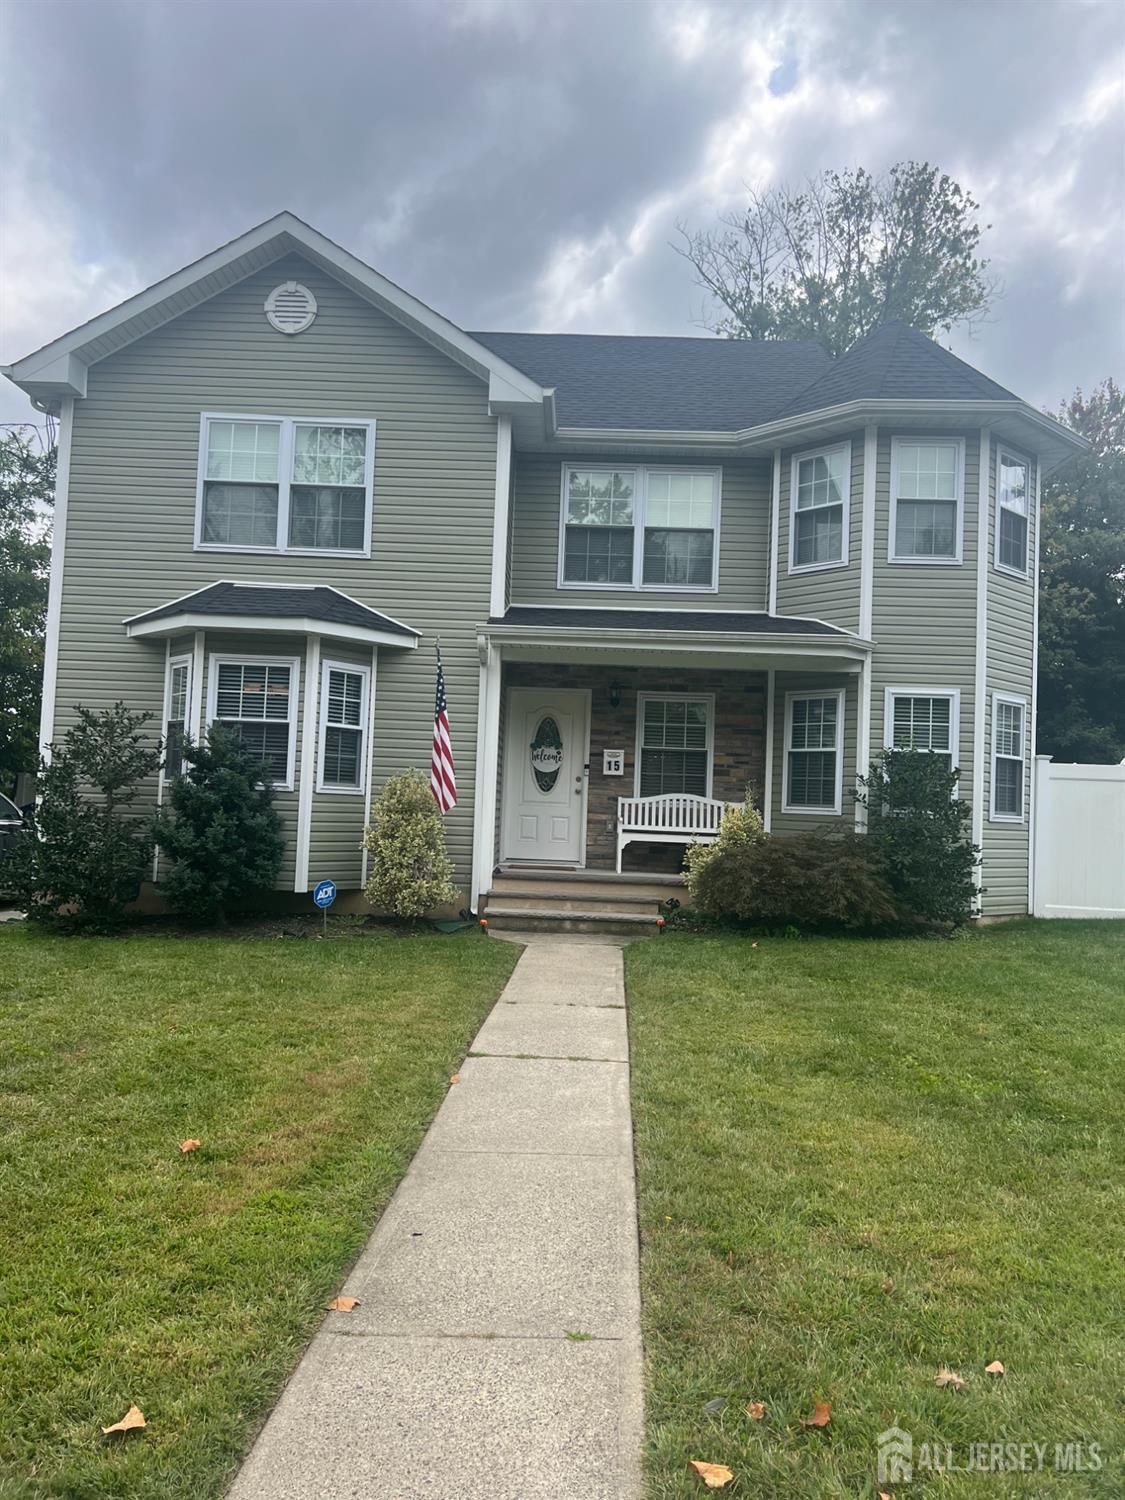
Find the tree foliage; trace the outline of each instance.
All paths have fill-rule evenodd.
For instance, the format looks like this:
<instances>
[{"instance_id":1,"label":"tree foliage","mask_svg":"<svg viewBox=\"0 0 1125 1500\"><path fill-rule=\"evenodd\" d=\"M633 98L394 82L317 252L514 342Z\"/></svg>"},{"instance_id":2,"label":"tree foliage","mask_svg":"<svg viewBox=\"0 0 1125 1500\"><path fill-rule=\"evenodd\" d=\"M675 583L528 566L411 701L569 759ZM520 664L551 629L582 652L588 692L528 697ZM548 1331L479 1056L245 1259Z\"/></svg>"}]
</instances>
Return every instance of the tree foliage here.
<instances>
[{"instance_id":1,"label":"tree foliage","mask_svg":"<svg viewBox=\"0 0 1125 1500\"><path fill-rule=\"evenodd\" d=\"M453 865L446 850L443 824L426 777L416 768L388 779L373 808L371 827L365 832L364 843L372 858L372 869L365 893L377 911L403 918L414 919L457 899L452 883Z\"/></svg>"},{"instance_id":2,"label":"tree foliage","mask_svg":"<svg viewBox=\"0 0 1125 1500\"><path fill-rule=\"evenodd\" d=\"M1091 454L1071 462L1043 484L1040 554L1040 634L1037 748L1061 761L1116 762L1125 757L1125 393L1109 378L1086 397L1080 390L1060 408L1060 418L1092 442Z\"/></svg>"},{"instance_id":3,"label":"tree foliage","mask_svg":"<svg viewBox=\"0 0 1125 1500\"><path fill-rule=\"evenodd\" d=\"M46 517L53 502L56 455L54 446L42 448L32 432L16 430L0 436L0 791L10 789L18 773L32 770L37 764L43 649L50 554Z\"/></svg>"},{"instance_id":4,"label":"tree foliage","mask_svg":"<svg viewBox=\"0 0 1125 1500\"><path fill-rule=\"evenodd\" d=\"M160 747L143 732L152 715L131 713L121 701L97 713L78 706L76 722L51 749L50 759L40 767L37 826L18 835L0 869L0 884L34 920L63 922L86 930L107 930L121 923L126 905L135 899L152 863L153 843L149 821L130 810L143 782L160 766Z\"/></svg>"},{"instance_id":5,"label":"tree foliage","mask_svg":"<svg viewBox=\"0 0 1125 1500\"><path fill-rule=\"evenodd\" d=\"M716 305L706 326L725 337L757 339L816 339L836 356L883 323L899 319L929 336L982 317L996 291L977 252L982 229L976 218L980 205L954 180L927 162L905 161L878 177L862 169L822 172L798 188L785 183L751 192L744 211L722 217L716 230L680 230L684 242L680 251L694 267L696 279Z\"/></svg>"},{"instance_id":6,"label":"tree foliage","mask_svg":"<svg viewBox=\"0 0 1125 1500\"><path fill-rule=\"evenodd\" d=\"M281 821L275 809L269 769L228 731L214 724L201 745L185 739L182 749L184 771L171 782L166 802L156 817L156 842L172 862L161 883L162 893L170 909L194 922L220 922L231 903L242 905L275 886L285 848Z\"/></svg>"}]
</instances>

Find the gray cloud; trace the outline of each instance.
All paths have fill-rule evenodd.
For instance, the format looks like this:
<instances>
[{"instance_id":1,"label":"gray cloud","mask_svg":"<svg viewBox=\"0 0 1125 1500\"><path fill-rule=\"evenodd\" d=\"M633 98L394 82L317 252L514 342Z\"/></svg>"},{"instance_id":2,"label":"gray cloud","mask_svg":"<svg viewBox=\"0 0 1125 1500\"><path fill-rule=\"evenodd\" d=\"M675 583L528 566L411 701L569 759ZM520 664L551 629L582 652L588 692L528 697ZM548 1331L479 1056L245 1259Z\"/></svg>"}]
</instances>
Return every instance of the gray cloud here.
<instances>
[{"instance_id":1,"label":"gray cloud","mask_svg":"<svg viewBox=\"0 0 1125 1500\"><path fill-rule=\"evenodd\" d=\"M8 0L3 17L5 68L0 137L0 355L10 360L287 205L465 326L691 333L702 303L686 264L669 249L677 218L704 225L739 201L745 181L860 164L877 169L905 156L929 157L959 178L984 204L988 252L1006 288L988 323L956 350L1030 399L1047 404L1124 367L1122 257L1125 229L1125 20L1113 0L1046 3L782 4L508 3L502 0L366 5L343 0L169 4L162 0ZM15 391L0 393L0 420L19 420L28 406Z\"/></svg>"}]
</instances>

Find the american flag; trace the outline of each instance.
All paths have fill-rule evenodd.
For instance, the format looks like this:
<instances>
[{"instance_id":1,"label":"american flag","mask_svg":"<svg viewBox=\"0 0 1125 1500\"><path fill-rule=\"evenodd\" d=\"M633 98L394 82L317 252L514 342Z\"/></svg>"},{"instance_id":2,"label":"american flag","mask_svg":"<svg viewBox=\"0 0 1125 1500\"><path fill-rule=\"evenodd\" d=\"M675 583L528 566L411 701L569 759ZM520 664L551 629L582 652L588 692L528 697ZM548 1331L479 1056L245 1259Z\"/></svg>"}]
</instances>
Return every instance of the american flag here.
<instances>
[{"instance_id":1,"label":"american flag","mask_svg":"<svg viewBox=\"0 0 1125 1500\"><path fill-rule=\"evenodd\" d=\"M455 768L451 743L450 729L440 648L438 647L435 707L431 772L431 789L439 810L444 814L456 806L457 798Z\"/></svg>"}]
</instances>

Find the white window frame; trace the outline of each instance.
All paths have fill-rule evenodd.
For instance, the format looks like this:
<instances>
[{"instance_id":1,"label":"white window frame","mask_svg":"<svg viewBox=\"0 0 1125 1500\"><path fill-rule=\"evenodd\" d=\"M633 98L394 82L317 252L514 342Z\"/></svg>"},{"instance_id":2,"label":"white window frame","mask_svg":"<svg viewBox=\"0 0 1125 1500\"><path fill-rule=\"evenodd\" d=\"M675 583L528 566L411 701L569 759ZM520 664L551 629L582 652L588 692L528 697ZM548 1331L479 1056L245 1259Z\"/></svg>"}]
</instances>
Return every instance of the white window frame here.
<instances>
[{"instance_id":1,"label":"white window frame","mask_svg":"<svg viewBox=\"0 0 1125 1500\"><path fill-rule=\"evenodd\" d=\"M789 527L788 574L801 574L848 567L849 562L850 522L850 486L852 463L852 444L850 439L843 442L794 453L791 459L789 493ZM819 457L826 457L841 452L845 457L842 496L842 554L840 559L824 562L799 564L795 561L796 547L796 528L799 469L800 464ZM814 512L805 511L800 514L809 514Z\"/></svg>"},{"instance_id":2,"label":"white window frame","mask_svg":"<svg viewBox=\"0 0 1125 1500\"><path fill-rule=\"evenodd\" d=\"M923 434L894 436L891 441L888 550L888 562L892 564L949 567L963 565L964 504L965 478L965 439ZM955 551L953 556L900 556L897 552L897 519L900 453L902 446L920 445L929 446L951 446L956 452L955 475Z\"/></svg>"},{"instance_id":3,"label":"white window frame","mask_svg":"<svg viewBox=\"0 0 1125 1500\"><path fill-rule=\"evenodd\" d=\"M715 704L715 693L707 693L646 691L637 693L634 766L634 797L641 797L641 756L643 747L644 705L649 701L672 702L704 702L707 708L706 743L707 768L705 797L711 798L713 790ZM685 795L689 794L669 793L664 795Z\"/></svg>"},{"instance_id":4,"label":"white window frame","mask_svg":"<svg viewBox=\"0 0 1125 1500\"><path fill-rule=\"evenodd\" d=\"M595 460L585 462L563 462L561 467L557 578L557 587L561 590L590 590L602 592L702 594L717 593L719 586L719 563L721 538L722 466L618 463ZM715 485L715 504L713 536L712 580L708 585L643 583L644 545L648 499L648 475L664 473L679 475L707 475L713 477ZM634 476L633 560L632 581L628 583L609 582L603 583L564 579L569 477L572 471L600 469Z\"/></svg>"},{"instance_id":5,"label":"white window frame","mask_svg":"<svg viewBox=\"0 0 1125 1500\"><path fill-rule=\"evenodd\" d=\"M320 720L317 747L317 771L316 790L319 795L366 796L368 779L370 775L368 729L371 680L371 664L326 659L322 662L320 684ZM350 786L326 783L324 779L324 761L327 731L331 727L340 727L360 732L359 764L361 772L359 785ZM328 718L329 673L334 670L360 676L363 682L359 725L330 725Z\"/></svg>"},{"instance_id":6,"label":"white window frame","mask_svg":"<svg viewBox=\"0 0 1125 1500\"><path fill-rule=\"evenodd\" d=\"M192 697L194 662L192 653L182 653L175 655L169 655L166 662L161 733L166 743L171 709L173 672L179 668L186 668L186 685L185 711L182 728L186 739L191 723L192 711L191 707ZM162 763L159 774L162 786L167 785L176 778L168 776Z\"/></svg>"},{"instance_id":7,"label":"white window frame","mask_svg":"<svg viewBox=\"0 0 1125 1500\"><path fill-rule=\"evenodd\" d=\"M1009 693L997 692L992 694L990 721L990 773L989 822L1017 825L1025 824L1027 818L1029 770L1028 765L1028 701L1026 697ZM1021 810L1019 815L997 811L996 804L996 765L998 758L996 742L997 707L1002 704L1018 707L1021 711ZM1002 759L1013 760L1017 757L1005 755Z\"/></svg>"},{"instance_id":8,"label":"white window frame","mask_svg":"<svg viewBox=\"0 0 1125 1500\"><path fill-rule=\"evenodd\" d=\"M1031 552L1032 526L1038 495L1033 496L1033 467L1029 458L1005 444L996 444L993 566L996 571L1010 577L1027 580L1029 575L1029 559ZM1023 570L1016 569L1000 561L1000 525L1001 513L1005 508L1022 517L1026 524ZM1001 462L1004 456L1024 466L1027 474L1027 510L1026 515L1002 505L1000 479Z\"/></svg>"},{"instance_id":9,"label":"white window frame","mask_svg":"<svg viewBox=\"0 0 1125 1500\"><path fill-rule=\"evenodd\" d=\"M806 689L788 692L785 697L784 729L782 752L782 809L785 814L821 817L842 815L843 766L844 750L844 723L846 704L846 688L820 690ZM819 700L835 698L837 702L835 791L833 806L791 806L789 795L789 756L792 746L793 705L798 701Z\"/></svg>"},{"instance_id":10,"label":"white window frame","mask_svg":"<svg viewBox=\"0 0 1125 1500\"><path fill-rule=\"evenodd\" d=\"M896 685L885 688L884 707L883 744L885 749L894 749L893 737L894 725L894 703L896 698L944 698L950 701L950 729L952 770L960 771L960 689L917 685ZM955 785L953 795L959 796L960 781ZM944 753L926 749L921 753Z\"/></svg>"},{"instance_id":11,"label":"white window frame","mask_svg":"<svg viewBox=\"0 0 1125 1500\"><path fill-rule=\"evenodd\" d=\"M201 412L197 474L194 550L207 552L296 555L320 557L370 557L373 507L373 482L377 422L371 418L302 415L294 416L267 415L242 412ZM364 428L366 433L364 481L365 495L364 518L364 547L357 549L295 547L288 544L295 428L300 425ZM280 427L278 458L278 503L276 545L264 546L207 542L203 541L203 508L209 435L211 422L238 422L276 425Z\"/></svg>"},{"instance_id":12,"label":"white window frame","mask_svg":"<svg viewBox=\"0 0 1125 1500\"><path fill-rule=\"evenodd\" d=\"M289 736L286 779L272 782L273 790L292 792L295 788L297 729L301 711L300 688L300 661L299 657L267 656L227 651L220 653L212 653L208 658L206 723L209 727L217 721L218 668L225 664L286 667L290 669Z\"/></svg>"}]
</instances>

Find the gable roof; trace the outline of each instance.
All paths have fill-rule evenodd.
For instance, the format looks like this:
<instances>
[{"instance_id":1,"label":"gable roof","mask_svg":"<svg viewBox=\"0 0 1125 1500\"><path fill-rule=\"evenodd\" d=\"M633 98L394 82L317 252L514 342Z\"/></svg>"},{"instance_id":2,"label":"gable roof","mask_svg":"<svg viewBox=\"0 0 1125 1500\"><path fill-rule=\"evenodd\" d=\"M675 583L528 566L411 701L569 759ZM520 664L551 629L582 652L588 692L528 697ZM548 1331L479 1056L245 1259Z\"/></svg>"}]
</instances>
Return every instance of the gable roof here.
<instances>
[{"instance_id":1,"label":"gable roof","mask_svg":"<svg viewBox=\"0 0 1125 1500\"><path fill-rule=\"evenodd\" d=\"M555 388L557 420L560 427L650 429L692 431L731 431L759 424L780 414L788 402L832 365L827 351L815 340L769 342L711 338L476 332L470 336L531 376L538 384Z\"/></svg>"},{"instance_id":2,"label":"gable roof","mask_svg":"<svg viewBox=\"0 0 1125 1500\"><path fill-rule=\"evenodd\" d=\"M1018 397L901 320L893 320L874 330L829 364L816 378L777 410L779 416L803 414L858 400L880 400L1019 401Z\"/></svg>"},{"instance_id":3,"label":"gable roof","mask_svg":"<svg viewBox=\"0 0 1125 1500\"><path fill-rule=\"evenodd\" d=\"M221 581L203 587L189 594L127 619L124 623L130 636L162 636L193 627L196 621L214 626L219 619L256 629L289 630L293 633L319 632L340 638L365 640L414 647L421 633L327 585L269 585Z\"/></svg>"}]
</instances>

